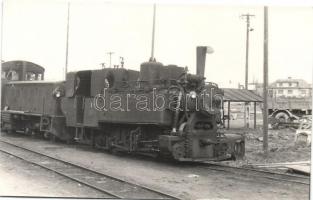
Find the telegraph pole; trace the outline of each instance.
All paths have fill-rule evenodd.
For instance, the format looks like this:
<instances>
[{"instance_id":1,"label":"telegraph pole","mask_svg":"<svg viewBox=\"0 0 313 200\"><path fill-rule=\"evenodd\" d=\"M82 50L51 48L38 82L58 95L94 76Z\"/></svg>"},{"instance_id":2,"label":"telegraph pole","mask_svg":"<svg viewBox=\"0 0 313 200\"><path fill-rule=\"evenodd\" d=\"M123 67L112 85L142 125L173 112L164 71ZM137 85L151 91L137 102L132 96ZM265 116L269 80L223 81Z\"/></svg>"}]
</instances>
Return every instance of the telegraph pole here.
<instances>
[{"instance_id":1,"label":"telegraph pole","mask_svg":"<svg viewBox=\"0 0 313 200\"><path fill-rule=\"evenodd\" d=\"M114 55L114 52L109 52L106 54L109 54L109 61L110 65L109 65L111 69L111 58L113 53Z\"/></svg>"},{"instance_id":2,"label":"telegraph pole","mask_svg":"<svg viewBox=\"0 0 313 200\"><path fill-rule=\"evenodd\" d=\"M248 90L248 70L249 52L249 32L254 30L251 28L250 27L250 17L252 17L256 16L248 13L246 14L241 15L241 17L246 19L246 48L245 65L245 89ZM247 115L246 117L247 111L247 103L245 103L244 110L244 121L245 127L249 128L249 120L247 123Z\"/></svg>"},{"instance_id":3,"label":"telegraph pole","mask_svg":"<svg viewBox=\"0 0 313 200\"><path fill-rule=\"evenodd\" d=\"M263 60L264 70L263 75L264 73L263 88L263 150L265 155L267 156L268 154L268 103L267 105L268 101L268 76L268 8L266 5L264 8L264 56Z\"/></svg>"},{"instance_id":4,"label":"telegraph pole","mask_svg":"<svg viewBox=\"0 0 313 200\"><path fill-rule=\"evenodd\" d=\"M66 44L66 53L65 68L65 75L64 79L66 79L66 75L68 70L68 54L69 38L69 25L70 9L70 4L68 1L68 5L67 18L67 29Z\"/></svg>"}]
</instances>

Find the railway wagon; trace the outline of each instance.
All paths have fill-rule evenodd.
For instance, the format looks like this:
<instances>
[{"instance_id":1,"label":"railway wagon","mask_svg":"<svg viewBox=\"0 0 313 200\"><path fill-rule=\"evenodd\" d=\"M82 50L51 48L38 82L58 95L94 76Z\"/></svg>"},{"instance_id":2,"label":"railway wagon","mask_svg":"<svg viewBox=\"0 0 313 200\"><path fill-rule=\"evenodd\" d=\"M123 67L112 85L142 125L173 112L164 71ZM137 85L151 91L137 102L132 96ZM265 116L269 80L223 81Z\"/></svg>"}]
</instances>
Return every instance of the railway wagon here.
<instances>
[{"instance_id":1,"label":"railway wagon","mask_svg":"<svg viewBox=\"0 0 313 200\"><path fill-rule=\"evenodd\" d=\"M65 119L60 106L60 100L53 96L55 88L63 87L63 82L52 82L44 81L44 74L45 70L43 67L32 62L20 60L15 60L2 63L1 100L1 121L2 129L12 132L19 130L31 135L43 133L48 137L55 136L62 139L69 139L69 136L64 131Z\"/></svg>"},{"instance_id":2,"label":"railway wagon","mask_svg":"<svg viewBox=\"0 0 313 200\"><path fill-rule=\"evenodd\" d=\"M241 158L244 154L244 136L232 134L224 134L217 129L221 121L221 107L223 92L215 83L205 82L202 74L188 74L186 68L170 65L165 66L158 62L153 61L143 63L138 71L121 68L107 68L99 70L86 70L68 73L64 82L45 83L36 81L30 83L13 81L5 82L5 97L2 121L8 130L23 130L30 133L40 133L55 138L68 141L73 140L107 150L131 152L153 156L163 155L182 161L219 160L231 158ZM205 54L197 54L199 68L204 69ZM17 97L27 99L28 103L13 99ZM201 47L203 52L206 47Z\"/></svg>"},{"instance_id":3,"label":"railway wagon","mask_svg":"<svg viewBox=\"0 0 313 200\"><path fill-rule=\"evenodd\" d=\"M4 106L1 114L2 120L2 127L6 130L13 131L21 130L31 135L44 133L46 137L50 137L55 136L63 140L70 139L68 134L65 131L65 119L60 104L60 99L56 98L53 93L56 88L61 87L63 83L59 82L28 81L17 81L11 82L11 81L4 84L2 92L3 97L2 102Z\"/></svg>"}]
</instances>

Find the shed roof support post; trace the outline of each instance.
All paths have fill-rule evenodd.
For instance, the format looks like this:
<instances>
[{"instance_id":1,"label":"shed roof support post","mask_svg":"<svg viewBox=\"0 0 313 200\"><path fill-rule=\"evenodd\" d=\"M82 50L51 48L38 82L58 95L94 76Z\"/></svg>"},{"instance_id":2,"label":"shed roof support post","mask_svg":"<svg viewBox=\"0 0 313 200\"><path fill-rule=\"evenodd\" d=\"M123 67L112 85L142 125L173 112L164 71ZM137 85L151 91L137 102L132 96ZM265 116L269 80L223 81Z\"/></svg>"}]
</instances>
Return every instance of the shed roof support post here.
<instances>
[{"instance_id":1,"label":"shed roof support post","mask_svg":"<svg viewBox=\"0 0 313 200\"><path fill-rule=\"evenodd\" d=\"M230 127L230 101L228 101L228 120L227 129L231 128Z\"/></svg>"},{"instance_id":2,"label":"shed roof support post","mask_svg":"<svg viewBox=\"0 0 313 200\"><path fill-rule=\"evenodd\" d=\"M254 129L256 129L256 102L254 102Z\"/></svg>"},{"instance_id":3,"label":"shed roof support post","mask_svg":"<svg viewBox=\"0 0 313 200\"><path fill-rule=\"evenodd\" d=\"M251 109L250 104L251 106L250 102L246 102L247 107L246 105L246 107L247 111L246 109L247 115L246 114L247 118L247 120L246 123L247 121L246 128L250 128L250 111L251 113L250 107Z\"/></svg>"},{"instance_id":4,"label":"shed roof support post","mask_svg":"<svg viewBox=\"0 0 313 200\"><path fill-rule=\"evenodd\" d=\"M223 126L225 129L225 113L224 102L223 100L222 107L222 114Z\"/></svg>"}]
</instances>

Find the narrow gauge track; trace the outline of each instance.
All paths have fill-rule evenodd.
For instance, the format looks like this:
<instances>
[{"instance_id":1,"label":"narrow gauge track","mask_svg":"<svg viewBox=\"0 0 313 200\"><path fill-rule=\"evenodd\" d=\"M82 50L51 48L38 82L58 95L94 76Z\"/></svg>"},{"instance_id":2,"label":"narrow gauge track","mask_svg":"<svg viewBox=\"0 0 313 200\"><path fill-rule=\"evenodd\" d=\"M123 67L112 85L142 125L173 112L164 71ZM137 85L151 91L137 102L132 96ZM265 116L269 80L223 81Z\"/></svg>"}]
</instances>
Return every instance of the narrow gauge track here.
<instances>
[{"instance_id":1,"label":"narrow gauge track","mask_svg":"<svg viewBox=\"0 0 313 200\"><path fill-rule=\"evenodd\" d=\"M298 175L294 175L282 173L263 170L244 167L238 167L230 166L223 164L214 163L208 162L203 162L200 167L203 168L211 170L220 171L228 173L231 173L249 177L250 177L269 179L273 181L282 182L286 182L294 184L309 185L310 185L310 177Z\"/></svg>"},{"instance_id":2,"label":"narrow gauge track","mask_svg":"<svg viewBox=\"0 0 313 200\"><path fill-rule=\"evenodd\" d=\"M60 175L84 185L99 191L107 195L112 198L116 198L121 199L121 198L142 199L179 199L179 198L147 187L125 181L112 176L95 171L72 163L64 160L55 158L33 150L23 147L1 140L0 141L0 151L23 160L27 162L41 167L47 170L52 171Z\"/></svg>"}]
</instances>

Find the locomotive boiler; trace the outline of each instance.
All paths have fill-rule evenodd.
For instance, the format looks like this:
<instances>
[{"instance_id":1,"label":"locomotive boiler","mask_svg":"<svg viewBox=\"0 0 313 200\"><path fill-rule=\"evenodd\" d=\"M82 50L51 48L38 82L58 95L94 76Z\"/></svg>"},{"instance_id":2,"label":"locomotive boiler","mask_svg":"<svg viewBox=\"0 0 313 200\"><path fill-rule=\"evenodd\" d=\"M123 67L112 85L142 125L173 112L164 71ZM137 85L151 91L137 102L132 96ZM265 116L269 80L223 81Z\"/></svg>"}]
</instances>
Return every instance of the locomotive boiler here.
<instances>
[{"instance_id":1,"label":"locomotive boiler","mask_svg":"<svg viewBox=\"0 0 313 200\"><path fill-rule=\"evenodd\" d=\"M21 71L22 80L14 80L6 78L2 86L2 127L10 132L20 130L32 135L37 134L54 139L83 143L111 151L119 151L156 156L163 156L170 157L176 160L183 161L222 160L229 158L239 158L244 156L244 138L239 135L222 133L218 128L222 122L221 118L223 98L223 92L215 83L205 82L204 71L206 47L197 47L197 75L189 74L186 68L173 65L167 65L154 61L142 63L139 71L122 68L107 68L96 70L86 70L67 73L66 80L62 82L46 82L38 79L32 80L25 80L26 74L30 72L23 64ZM9 77L5 72L4 77Z\"/></svg>"}]
</instances>

